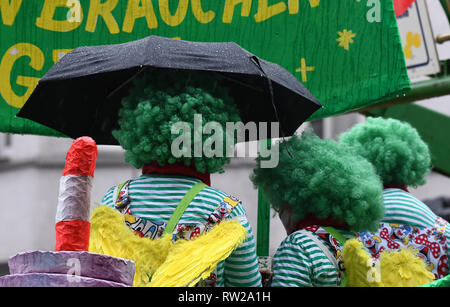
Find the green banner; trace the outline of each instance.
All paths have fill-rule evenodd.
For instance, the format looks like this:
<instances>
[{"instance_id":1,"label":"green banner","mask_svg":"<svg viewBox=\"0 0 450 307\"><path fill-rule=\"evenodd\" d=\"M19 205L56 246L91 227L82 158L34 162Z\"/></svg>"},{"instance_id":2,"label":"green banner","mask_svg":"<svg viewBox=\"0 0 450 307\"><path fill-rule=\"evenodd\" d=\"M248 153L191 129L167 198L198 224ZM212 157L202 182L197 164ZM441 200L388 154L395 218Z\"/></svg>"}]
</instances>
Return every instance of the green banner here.
<instances>
[{"instance_id":1,"label":"green banner","mask_svg":"<svg viewBox=\"0 0 450 307\"><path fill-rule=\"evenodd\" d=\"M14 117L23 105L40 79L58 59L78 46L122 43L152 35L157 35L194 41L234 41L261 58L280 64L298 78L324 106L309 119L317 119L347 112L405 93L410 87L393 7L393 0L119 0L0 0L0 131L5 132L50 135L58 135L54 131L30 121Z\"/></svg>"}]
</instances>

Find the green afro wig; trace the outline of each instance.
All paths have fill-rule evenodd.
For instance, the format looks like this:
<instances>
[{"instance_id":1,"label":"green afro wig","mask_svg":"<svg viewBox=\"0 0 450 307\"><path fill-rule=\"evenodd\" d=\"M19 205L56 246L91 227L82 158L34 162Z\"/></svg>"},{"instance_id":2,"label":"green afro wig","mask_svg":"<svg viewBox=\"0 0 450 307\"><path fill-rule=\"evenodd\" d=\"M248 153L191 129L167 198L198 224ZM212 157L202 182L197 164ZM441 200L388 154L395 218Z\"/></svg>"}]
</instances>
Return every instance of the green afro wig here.
<instances>
[{"instance_id":1,"label":"green afro wig","mask_svg":"<svg viewBox=\"0 0 450 307\"><path fill-rule=\"evenodd\" d=\"M113 131L113 135L125 150L125 160L138 169L149 163L156 162L162 166L175 163L183 163L188 166L193 165L200 173L209 173L222 172L225 164L229 163L229 157L225 154L227 146L234 146L234 142L226 141L227 135L223 133L223 154L215 155L198 154L194 151L196 147L195 142L204 144L211 135L203 133L205 124L213 122L223 128L227 122L240 122L239 112L233 100L229 97L227 89L218 85L218 78L180 70L166 71L151 70L143 76L134 80L134 85L130 90L129 95L122 100L122 107L119 112L119 129ZM183 134L191 141L183 145L182 154L172 154L172 143ZM190 130L178 129L174 134L173 127L180 123L187 124ZM201 121L202 125L194 127L194 116L201 115Z\"/></svg>"},{"instance_id":2,"label":"green afro wig","mask_svg":"<svg viewBox=\"0 0 450 307\"><path fill-rule=\"evenodd\" d=\"M360 156L356 156L346 147L330 139L321 139L310 131L305 131L301 138L294 136L288 140L277 144L279 152L279 165L274 168L261 168L261 157L257 157L257 165L251 178L255 186L260 189L276 211L287 205L292 208L292 218L295 223L310 215L320 219L331 219L338 222L345 222L351 231L374 231L384 214L384 207L382 197L382 184L373 167L369 162Z\"/></svg>"},{"instance_id":3,"label":"green afro wig","mask_svg":"<svg viewBox=\"0 0 450 307\"><path fill-rule=\"evenodd\" d=\"M426 175L430 170L431 161L428 146L423 142L416 129L408 123L393 119L386 119L369 117L365 123L358 124L351 129L340 136L340 142L351 147L354 152L364 157L372 163L385 185L416 186L424 184Z\"/></svg>"}]
</instances>

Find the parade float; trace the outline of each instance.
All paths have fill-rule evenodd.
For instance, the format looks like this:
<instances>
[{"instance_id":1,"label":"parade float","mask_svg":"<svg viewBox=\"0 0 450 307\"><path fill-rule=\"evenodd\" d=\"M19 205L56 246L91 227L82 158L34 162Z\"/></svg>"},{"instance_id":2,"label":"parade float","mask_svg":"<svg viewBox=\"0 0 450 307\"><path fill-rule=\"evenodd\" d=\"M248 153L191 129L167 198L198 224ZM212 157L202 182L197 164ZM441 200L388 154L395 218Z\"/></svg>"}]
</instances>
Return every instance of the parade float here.
<instances>
[{"instance_id":1,"label":"parade float","mask_svg":"<svg viewBox=\"0 0 450 307\"><path fill-rule=\"evenodd\" d=\"M2 2L1 46L0 87L0 130L9 133L44 135L77 139L67 156L67 163L61 180L56 218L56 251L34 251L24 252L10 258L9 265L11 274L0 279L1 285L26 286L131 286L136 265L130 260L89 252L90 216L93 205L89 197L90 186L95 166L95 156L92 150L84 173L72 172L68 170L84 159L80 156L72 161L80 137L91 136L94 144L117 144L110 134L118 114L109 114L102 121L96 116L102 113L101 104L107 102L115 105L116 111L131 82L147 65L159 66L160 62L151 62L151 53L147 62L139 62L139 57L130 60L132 66L122 67L126 72L120 79L104 78L110 66L105 61L102 67L94 66L109 56L116 55L124 43L142 40L152 34L177 40L181 44L189 42L236 42L251 54L243 68L250 67L255 80L250 87L258 86L262 89L253 93L263 100L267 116L263 120L281 122L282 136L289 136L304 122L368 108L387 100L401 99L411 88L396 19L406 9L396 1L395 8L391 0L369 1L352 1L288 0L270 4L263 0L224 1L224 3L204 3L194 0L180 1L177 7L169 5L169 1L159 1L158 6L151 1L99 1L95 0L55 1L16 1ZM63 67L64 61L69 61L68 54L82 56L89 53L90 46L109 45L106 53L90 54L91 64L87 82L103 80L109 100L97 100L102 91L88 92L79 82L81 75L77 61ZM270 272L269 247L269 205L260 192L258 202L257 251L263 272ZM92 102L100 102L100 113L87 112L88 116L76 116L62 120L58 112L64 107L66 113L81 111L67 103L70 99L90 108ZM241 91L244 103L240 104L248 121L255 120L252 92ZM284 69L301 81L300 85L282 87L284 79L275 76ZM234 84L243 84L242 71L221 71ZM286 96L286 88L291 92L301 93L300 98L292 98L288 105L277 105L277 100ZM166 48L153 48L161 57L169 54L174 42L168 39ZM54 104L29 104L28 100L43 101L65 96ZM53 66L56 72L59 64L59 74L47 74ZM303 106L308 99L311 103L304 112ZM66 197L72 193L79 193L82 197ZM280 68L268 65L266 61L279 64ZM60 81L68 78L70 85L65 85ZM20 30L33 27L33 32ZM73 130L63 130L70 124ZM319 111L317 101L323 106ZM39 116L32 119L35 111ZM135 51L144 53L144 48ZM287 116L295 119L286 121ZM95 136L94 131L102 132Z\"/></svg>"},{"instance_id":2,"label":"parade float","mask_svg":"<svg viewBox=\"0 0 450 307\"><path fill-rule=\"evenodd\" d=\"M9 259L10 275L0 277L0 287L59 287L63 286L74 287L127 287L133 284L135 265L131 260L93 253L89 252L91 191L97 156L97 146L91 138L86 137L77 139L67 153L66 164L61 178L55 225L56 240L55 251L30 251L17 254Z\"/></svg>"}]
</instances>

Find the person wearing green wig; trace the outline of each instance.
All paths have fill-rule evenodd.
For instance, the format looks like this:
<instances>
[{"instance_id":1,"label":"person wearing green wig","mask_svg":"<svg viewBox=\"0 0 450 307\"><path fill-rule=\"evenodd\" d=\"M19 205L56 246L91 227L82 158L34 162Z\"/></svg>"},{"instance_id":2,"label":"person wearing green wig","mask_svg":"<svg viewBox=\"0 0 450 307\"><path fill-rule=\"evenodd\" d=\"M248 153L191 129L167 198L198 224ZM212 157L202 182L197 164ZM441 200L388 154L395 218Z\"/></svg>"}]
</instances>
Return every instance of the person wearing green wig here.
<instances>
[{"instance_id":1,"label":"person wearing green wig","mask_svg":"<svg viewBox=\"0 0 450 307\"><path fill-rule=\"evenodd\" d=\"M438 243L432 243L429 237L425 242L409 241L413 247L420 250L424 258L434 259L434 264L430 262L429 266L436 278L441 278L447 275L449 267L447 261L450 248L450 228L448 222L431 211L429 207L414 196L408 191L408 187L416 187L425 183L426 175L430 172L431 166L430 152L428 146L421 138L417 130L408 123L393 119L368 117L365 123L358 124L340 135L339 142L351 148L352 151L370 161L383 182L384 188L383 194L385 211L385 216L381 222L403 225L409 225L421 228L433 233L440 233L446 242L438 251Z\"/></svg>"},{"instance_id":2,"label":"person wearing green wig","mask_svg":"<svg viewBox=\"0 0 450 307\"><path fill-rule=\"evenodd\" d=\"M273 258L273 272L272 287L322 286L338 286L343 280L343 273L341 256L344 240L355 236L355 232L376 230L384 212L382 197L382 184L372 165L362 157L354 155L348 148L330 139L322 139L307 130L301 137L294 136L275 145L279 147L279 165L274 168L261 168L262 157L257 157L257 165L251 177L255 186L261 189L264 195L279 214L288 235L280 245Z\"/></svg>"},{"instance_id":3,"label":"person wearing green wig","mask_svg":"<svg viewBox=\"0 0 450 307\"><path fill-rule=\"evenodd\" d=\"M196 192L184 211L173 233L174 238L192 239L199 235L205 225L213 219L237 219L247 232L246 238L228 258L220 263L208 279L202 281L201 285L253 287L261 286L261 277L258 267L254 237L242 203L233 197L210 186L210 174L224 171L222 167L231 160L226 154L218 155L194 154L196 142L205 142L208 136L203 133L204 125L209 122L214 122L224 128L226 122L240 122L238 109L228 94L227 90L218 83L217 78L196 73L178 70L166 71L153 70L146 72L136 79L127 96L122 101L122 107L119 112L118 129L113 131L113 135L124 149L126 162L143 171L141 176L114 187L107 192L102 201L103 205L113 207L132 217L131 222L127 223L137 234L154 239L161 237L176 208L186 195L198 186L202 187ZM174 153L174 143L185 132L190 146L183 147L179 153ZM200 114L203 126L195 126L195 118ZM181 123L181 127L189 127L189 131L173 129ZM223 137L224 153L227 148L226 134ZM225 217L221 207L229 210Z\"/></svg>"}]
</instances>

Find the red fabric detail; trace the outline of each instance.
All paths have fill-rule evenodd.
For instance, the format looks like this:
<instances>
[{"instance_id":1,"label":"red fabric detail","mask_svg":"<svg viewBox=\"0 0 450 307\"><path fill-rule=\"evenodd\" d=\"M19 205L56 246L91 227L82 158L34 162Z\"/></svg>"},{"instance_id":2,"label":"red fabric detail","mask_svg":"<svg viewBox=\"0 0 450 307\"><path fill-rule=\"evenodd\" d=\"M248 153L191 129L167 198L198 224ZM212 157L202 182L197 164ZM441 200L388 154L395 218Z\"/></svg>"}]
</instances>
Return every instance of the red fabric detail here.
<instances>
[{"instance_id":1,"label":"red fabric detail","mask_svg":"<svg viewBox=\"0 0 450 307\"><path fill-rule=\"evenodd\" d=\"M66 162L65 167L63 172L63 176L70 175L78 175L89 176L93 177L95 171L97 155L98 155L96 142L90 137L85 136L76 139L68 151L66 157Z\"/></svg>"},{"instance_id":2,"label":"red fabric detail","mask_svg":"<svg viewBox=\"0 0 450 307\"><path fill-rule=\"evenodd\" d=\"M204 182L205 184L209 185L211 184L210 173L201 173L196 170L194 166L187 166L181 163L167 164L169 165L161 166L156 162L152 162L152 163L145 165L142 172L143 174L147 174L178 175L183 175L197 178Z\"/></svg>"},{"instance_id":3,"label":"red fabric detail","mask_svg":"<svg viewBox=\"0 0 450 307\"><path fill-rule=\"evenodd\" d=\"M400 189L408 193L409 193L409 192L406 186L398 185L384 185L384 189L393 188Z\"/></svg>"},{"instance_id":4,"label":"red fabric detail","mask_svg":"<svg viewBox=\"0 0 450 307\"><path fill-rule=\"evenodd\" d=\"M344 229L348 229L348 225L344 222L338 222L331 218L324 219L320 219L316 217L313 215L309 215L302 220L297 222L294 227L295 230L303 229L308 227L309 226L319 225L323 227L327 227L328 226L340 228Z\"/></svg>"},{"instance_id":5,"label":"red fabric detail","mask_svg":"<svg viewBox=\"0 0 450 307\"><path fill-rule=\"evenodd\" d=\"M56 240L55 251L89 251L90 222L81 220L70 220L68 221L61 221L55 224Z\"/></svg>"},{"instance_id":6,"label":"red fabric detail","mask_svg":"<svg viewBox=\"0 0 450 307\"><path fill-rule=\"evenodd\" d=\"M398 17L405 13L408 9L415 1L416 0L393 0L394 5L394 9L396 17Z\"/></svg>"}]
</instances>

